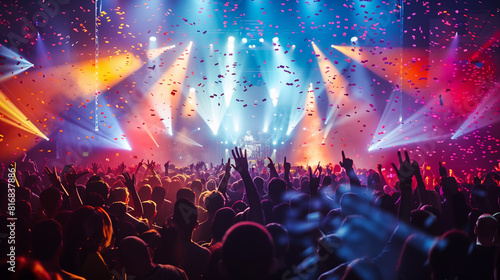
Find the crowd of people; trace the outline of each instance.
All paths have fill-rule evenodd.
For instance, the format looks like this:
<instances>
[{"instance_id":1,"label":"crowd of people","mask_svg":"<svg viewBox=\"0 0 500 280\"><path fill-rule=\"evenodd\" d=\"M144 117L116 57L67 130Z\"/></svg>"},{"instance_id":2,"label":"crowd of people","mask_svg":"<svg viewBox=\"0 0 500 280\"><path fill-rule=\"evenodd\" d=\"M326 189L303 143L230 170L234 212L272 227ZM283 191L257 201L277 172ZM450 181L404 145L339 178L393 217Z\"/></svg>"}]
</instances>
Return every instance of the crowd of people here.
<instances>
[{"instance_id":1,"label":"crowd of people","mask_svg":"<svg viewBox=\"0 0 500 280\"><path fill-rule=\"evenodd\" d=\"M408 152L398 153L399 163L383 169L381 165L368 170L355 168L354 161L342 153L342 160L337 164L310 166L294 166L285 159L276 165L269 157L250 165L245 150L234 148L231 157L218 164L195 163L184 167L141 160L138 164L113 168L94 162L90 166L38 167L35 161L29 159L1 165L0 198L0 248L2 257L0 279L86 279L90 280L129 279L205 279L209 280L294 279L500 279L500 203L500 175L494 168L488 173L472 174L465 178L458 178L439 163L439 174L432 174L426 166L410 159ZM15 224L14 241L9 240L11 224ZM15 257L10 256L15 247Z\"/></svg>"}]
</instances>

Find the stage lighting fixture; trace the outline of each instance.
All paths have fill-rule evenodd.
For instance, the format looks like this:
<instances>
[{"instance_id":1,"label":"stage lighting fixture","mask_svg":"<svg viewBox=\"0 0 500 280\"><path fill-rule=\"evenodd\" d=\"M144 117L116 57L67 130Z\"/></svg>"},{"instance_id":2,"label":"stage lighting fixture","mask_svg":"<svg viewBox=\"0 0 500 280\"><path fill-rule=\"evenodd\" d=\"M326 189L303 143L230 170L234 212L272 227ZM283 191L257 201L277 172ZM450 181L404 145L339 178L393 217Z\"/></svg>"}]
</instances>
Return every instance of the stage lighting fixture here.
<instances>
[{"instance_id":1,"label":"stage lighting fixture","mask_svg":"<svg viewBox=\"0 0 500 280\"><path fill-rule=\"evenodd\" d=\"M278 143L275 141L274 140L272 144L275 145Z\"/></svg>"},{"instance_id":2,"label":"stage lighting fixture","mask_svg":"<svg viewBox=\"0 0 500 280\"><path fill-rule=\"evenodd\" d=\"M196 129L199 131L202 129L199 127Z\"/></svg>"},{"instance_id":3,"label":"stage lighting fixture","mask_svg":"<svg viewBox=\"0 0 500 280\"><path fill-rule=\"evenodd\" d=\"M195 88L190 88L189 91L190 93L194 93L195 92Z\"/></svg>"},{"instance_id":4,"label":"stage lighting fixture","mask_svg":"<svg viewBox=\"0 0 500 280\"><path fill-rule=\"evenodd\" d=\"M262 39L261 37L259 40L260 43L263 43L264 41L263 37Z\"/></svg>"},{"instance_id":5,"label":"stage lighting fixture","mask_svg":"<svg viewBox=\"0 0 500 280\"><path fill-rule=\"evenodd\" d=\"M352 37L351 38L351 42L353 43L358 41L358 37L354 36Z\"/></svg>"},{"instance_id":6,"label":"stage lighting fixture","mask_svg":"<svg viewBox=\"0 0 500 280\"><path fill-rule=\"evenodd\" d=\"M150 41L155 42L156 41L156 37L152 36L148 39L150 39Z\"/></svg>"},{"instance_id":7,"label":"stage lighting fixture","mask_svg":"<svg viewBox=\"0 0 500 280\"><path fill-rule=\"evenodd\" d=\"M273 149L273 152L276 152L276 149Z\"/></svg>"},{"instance_id":8,"label":"stage lighting fixture","mask_svg":"<svg viewBox=\"0 0 500 280\"><path fill-rule=\"evenodd\" d=\"M279 40L279 38L278 37L274 37L272 40L273 43L277 43Z\"/></svg>"},{"instance_id":9,"label":"stage lighting fixture","mask_svg":"<svg viewBox=\"0 0 500 280\"><path fill-rule=\"evenodd\" d=\"M294 45L292 45L292 49L295 49L297 47Z\"/></svg>"},{"instance_id":10,"label":"stage lighting fixture","mask_svg":"<svg viewBox=\"0 0 500 280\"><path fill-rule=\"evenodd\" d=\"M228 41L231 43L234 43L235 39L233 36L229 36L231 37L228 37Z\"/></svg>"},{"instance_id":11,"label":"stage lighting fixture","mask_svg":"<svg viewBox=\"0 0 500 280\"><path fill-rule=\"evenodd\" d=\"M212 48L213 48L213 44L210 44L209 47Z\"/></svg>"},{"instance_id":12,"label":"stage lighting fixture","mask_svg":"<svg viewBox=\"0 0 500 280\"><path fill-rule=\"evenodd\" d=\"M248 42L247 38L242 38L242 43L247 43Z\"/></svg>"}]
</instances>

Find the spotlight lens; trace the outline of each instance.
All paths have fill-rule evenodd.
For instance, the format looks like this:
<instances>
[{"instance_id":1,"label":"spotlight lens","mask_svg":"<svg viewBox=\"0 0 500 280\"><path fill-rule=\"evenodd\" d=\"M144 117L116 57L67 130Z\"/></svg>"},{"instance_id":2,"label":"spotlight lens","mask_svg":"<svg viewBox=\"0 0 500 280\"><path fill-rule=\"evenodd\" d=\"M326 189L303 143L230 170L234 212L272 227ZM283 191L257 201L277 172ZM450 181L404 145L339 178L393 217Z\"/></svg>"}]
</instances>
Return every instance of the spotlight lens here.
<instances>
[{"instance_id":1,"label":"spotlight lens","mask_svg":"<svg viewBox=\"0 0 500 280\"><path fill-rule=\"evenodd\" d=\"M248 42L247 38L242 38L242 43L247 43Z\"/></svg>"},{"instance_id":2,"label":"spotlight lens","mask_svg":"<svg viewBox=\"0 0 500 280\"><path fill-rule=\"evenodd\" d=\"M295 49L297 47L294 45L292 45L292 49Z\"/></svg>"},{"instance_id":3,"label":"spotlight lens","mask_svg":"<svg viewBox=\"0 0 500 280\"><path fill-rule=\"evenodd\" d=\"M235 40L236 39L232 36L228 37L228 39L229 42L234 42Z\"/></svg>"},{"instance_id":4,"label":"spotlight lens","mask_svg":"<svg viewBox=\"0 0 500 280\"><path fill-rule=\"evenodd\" d=\"M263 43L264 41L263 37L262 39L261 37L259 40L260 43Z\"/></svg>"},{"instance_id":5,"label":"spotlight lens","mask_svg":"<svg viewBox=\"0 0 500 280\"><path fill-rule=\"evenodd\" d=\"M156 41L156 37L152 36L150 37L150 41L152 41L152 42Z\"/></svg>"},{"instance_id":6,"label":"spotlight lens","mask_svg":"<svg viewBox=\"0 0 500 280\"><path fill-rule=\"evenodd\" d=\"M351 38L351 42L355 42L358 41L358 37L355 36Z\"/></svg>"},{"instance_id":7,"label":"spotlight lens","mask_svg":"<svg viewBox=\"0 0 500 280\"><path fill-rule=\"evenodd\" d=\"M277 37L275 37L272 39L273 43L277 43L279 40L279 38Z\"/></svg>"}]
</instances>

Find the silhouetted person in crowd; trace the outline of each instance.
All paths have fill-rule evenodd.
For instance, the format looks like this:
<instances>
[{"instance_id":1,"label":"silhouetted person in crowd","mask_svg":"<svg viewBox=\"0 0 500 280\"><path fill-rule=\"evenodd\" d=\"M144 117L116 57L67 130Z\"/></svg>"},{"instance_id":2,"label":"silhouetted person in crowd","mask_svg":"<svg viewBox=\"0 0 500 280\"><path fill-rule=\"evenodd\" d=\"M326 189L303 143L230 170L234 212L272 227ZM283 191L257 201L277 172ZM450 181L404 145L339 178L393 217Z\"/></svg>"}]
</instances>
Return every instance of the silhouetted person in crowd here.
<instances>
[{"instance_id":1,"label":"silhouetted person in crowd","mask_svg":"<svg viewBox=\"0 0 500 280\"><path fill-rule=\"evenodd\" d=\"M188 279L183 270L170 265L156 264L152 262L151 252L146 243L138 237L127 237L121 241L118 247L118 256L119 264L124 267L127 275L134 279L141 280L161 280L165 279L180 280L184 280Z\"/></svg>"},{"instance_id":2,"label":"silhouetted person in crowd","mask_svg":"<svg viewBox=\"0 0 500 280\"><path fill-rule=\"evenodd\" d=\"M193 234L193 240L198 243L209 242L212 238L212 223L214 218L217 211L224 206L225 200L223 196L220 192L216 191L211 191L205 198L205 205L208 212L208 217L205 221L200 224Z\"/></svg>"},{"instance_id":3,"label":"silhouetted person in crowd","mask_svg":"<svg viewBox=\"0 0 500 280\"><path fill-rule=\"evenodd\" d=\"M102 253L111 246L113 231L111 221L108 215L102 208L89 206L83 206L74 212L69 219L64 235L63 252L61 258L61 268L69 272L83 277L89 280L94 279L110 279L113 277L107 264L103 258Z\"/></svg>"},{"instance_id":4,"label":"silhouetted person in crowd","mask_svg":"<svg viewBox=\"0 0 500 280\"><path fill-rule=\"evenodd\" d=\"M179 241L181 248L181 258L179 267L185 271L189 279L192 280L201 279L202 275L207 267L210 256L210 252L208 249L204 248L192 241L192 234L194 230L198 225L198 219L197 221L198 214L196 206L192 202L185 199L180 199L175 203L174 208L173 222L177 228Z\"/></svg>"},{"instance_id":5,"label":"silhouetted person in crowd","mask_svg":"<svg viewBox=\"0 0 500 280\"><path fill-rule=\"evenodd\" d=\"M471 277L478 279L493 279L494 277L495 255L498 248L494 241L498 228L498 222L491 214L482 214L477 220L475 228L476 239L470 257Z\"/></svg>"},{"instance_id":6,"label":"silhouetted person in crowd","mask_svg":"<svg viewBox=\"0 0 500 280\"><path fill-rule=\"evenodd\" d=\"M275 265L275 250L272 238L266 229L262 226L253 222L240 222L230 228L223 239L222 254L222 268L231 279L238 280L268 279L274 273Z\"/></svg>"},{"instance_id":7,"label":"silhouetted person in crowd","mask_svg":"<svg viewBox=\"0 0 500 280\"><path fill-rule=\"evenodd\" d=\"M469 251L470 245L469 240L464 232L456 230L452 230L443 234L441 238L439 238L431 250L429 256L429 261L433 280L452 279L468 279L467 274L468 265L470 261L469 256Z\"/></svg>"},{"instance_id":8,"label":"silhouetted person in crowd","mask_svg":"<svg viewBox=\"0 0 500 280\"><path fill-rule=\"evenodd\" d=\"M60 258L62 251L62 247L63 235L61 226L54 220L50 219L41 222L35 225L32 230L32 251L33 257L41 263L47 272L51 274L56 274L64 280L82 280L85 279L81 277L62 270L59 265Z\"/></svg>"}]
</instances>

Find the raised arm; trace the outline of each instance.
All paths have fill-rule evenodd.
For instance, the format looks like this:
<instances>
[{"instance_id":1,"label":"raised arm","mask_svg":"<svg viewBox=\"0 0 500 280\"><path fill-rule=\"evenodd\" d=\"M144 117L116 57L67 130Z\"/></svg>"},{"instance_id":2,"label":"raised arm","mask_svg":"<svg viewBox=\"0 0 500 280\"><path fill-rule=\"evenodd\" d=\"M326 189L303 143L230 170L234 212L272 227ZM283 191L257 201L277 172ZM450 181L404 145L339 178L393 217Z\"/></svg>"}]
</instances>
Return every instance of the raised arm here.
<instances>
[{"instance_id":1,"label":"raised arm","mask_svg":"<svg viewBox=\"0 0 500 280\"><path fill-rule=\"evenodd\" d=\"M403 221L409 224L410 220L411 208L411 204L412 188L411 190L412 179L414 172L413 167L410 162L409 156L407 151L405 151L405 161L402 160L401 152L399 150L398 155L400 166L398 169L393 162L392 165L397 174L399 181L400 181L401 197L399 205L398 217L399 221Z\"/></svg>"},{"instance_id":2,"label":"raised arm","mask_svg":"<svg viewBox=\"0 0 500 280\"><path fill-rule=\"evenodd\" d=\"M244 183L245 188L250 208L248 217L250 221L253 221L262 224L264 223L264 218L262 210L261 202L259 198L259 195L252 179L248 170L248 164L246 150L242 152L241 148L235 148L232 153L235 163L236 164L231 166L239 173Z\"/></svg>"},{"instance_id":3,"label":"raised arm","mask_svg":"<svg viewBox=\"0 0 500 280\"><path fill-rule=\"evenodd\" d=\"M53 165L53 170L47 167L44 168L44 170L48 177L50 181L52 186L60 190L65 196L69 197L69 195L67 191L63 185L62 184L60 178L57 173L56 167L54 166Z\"/></svg>"},{"instance_id":4,"label":"raised arm","mask_svg":"<svg viewBox=\"0 0 500 280\"><path fill-rule=\"evenodd\" d=\"M225 172L224 176L220 182L218 186L217 190L223 194L227 201L227 197L226 192L230 176L230 168L231 170L230 158L228 158L228 160L225 166Z\"/></svg>"},{"instance_id":5,"label":"raised arm","mask_svg":"<svg viewBox=\"0 0 500 280\"><path fill-rule=\"evenodd\" d=\"M69 195L71 202L71 207L74 211L75 210L79 208L83 205L81 198L78 192L78 190L76 186L76 180L90 172L86 171L80 173L77 173L75 168L72 166L70 170L65 174L66 178L67 187L66 188L69 194Z\"/></svg>"},{"instance_id":6,"label":"raised arm","mask_svg":"<svg viewBox=\"0 0 500 280\"><path fill-rule=\"evenodd\" d=\"M313 198L318 196L318 190L320 185L320 181L322 170L322 169L319 163L314 173L313 174L312 169L309 165L310 188L311 196ZM317 177L314 175L318 170L319 172L319 173Z\"/></svg>"},{"instance_id":7,"label":"raised arm","mask_svg":"<svg viewBox=\"0 0 500 280\"><path fill-rule=\"evenodd\" d=\"M126 172L122 174L124 178L123 182L127 188L132 199L132 201L134 205L134 210L130 212L131 215L137 218L141 218L143 215L143 211L142 204L138 195L137 191L135 187L135 175L129 176L131 175L127 172Z\"/></svg>"},{"instance_id":8,"label":"raised arm","mask_svg":"<svg viewBox=\"0 0 500 280\"><path fill-rule=\"evenodd\" d=\"M284 157L284 165L283 163L284 170L284 178L287 185L287 190L289 190L293 189L293 188L292 184L290 180L290 175L291 165L288 161L287 163L286 157Z\"/></svg>"},{"instance_id":9,"label":"raised arm","mask_svg":"<svg viewBox=\"0 0 500 280\"><path fill-rule=\"evenodd\" d=\"M349 158L346 158L345 155L344 151L342 151L342 161L340 162L340 166L344 168L349 179L351 187L352 186L359 186L361 185L359 179L356 174L353 167L353 160Z\"/></svg>"},{"instance_id":10,"label":"raised arm","mask_svg":"<svg viewBox=\"0 0 500 280\"><path fill-rule=\"evenodd\" d=\"M269 168L270 174L269 180L271 180L273 178L279 178L279 175L271 158L269 157L266 158L269 160L269 164L266 166Z\"/></svg>"},{"instance_id":11,"label":"raised arm","mask_svg":"<svg viewBox=\"0 0 500 280\"><path fill-rule=\"evenodd\" d=\"M377 164L377 169L381 182L383 185L387 185L387 180L386 180L384 175L382 171L382 166L381 164Z\"/></svg>"},{"instance_id":12,"label":"raised arm","mask_svg":"<svg viewBox=\"0 0 500 280\"><path fill-rule=\"evenodd\" d=\"M420 200L420 204L423 205L430 204L430 200L428 197L427 191L425 187L425 183L424 183L419 164L414 159L412 162L413 171L413 175L415 176L417 183L417 187L418 195Z\"/></svg>"}]
</instances>

